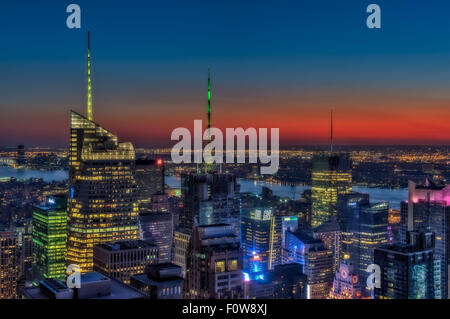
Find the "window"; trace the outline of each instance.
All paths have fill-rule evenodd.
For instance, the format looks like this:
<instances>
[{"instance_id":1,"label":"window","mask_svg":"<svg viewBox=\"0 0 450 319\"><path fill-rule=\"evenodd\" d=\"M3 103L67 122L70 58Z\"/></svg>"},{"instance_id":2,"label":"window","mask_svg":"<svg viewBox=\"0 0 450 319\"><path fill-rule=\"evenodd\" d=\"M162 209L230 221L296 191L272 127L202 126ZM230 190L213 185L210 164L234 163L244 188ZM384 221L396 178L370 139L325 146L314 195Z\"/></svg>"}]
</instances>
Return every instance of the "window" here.
<instances>
[{"instance_id":1,"label":"window","mask_svg":"<svg viewBox=\"0 0 450 319\"><path fill-rule=\"evenodd\" d=\"M236 271L238 268L238 260L236 259L232 259L228 261L228 271Z\"/></svg>"},{"instance_id":2,"label":"window","mask_svg":"<svg viewBox=\"0 0 450 319\"><path fill-rule=\"evenodd\" d=\"M225 272L225 261L221 260L222 261L216 261L215 264L215 272L218 273Z\"/></svg>"}]
</instances>

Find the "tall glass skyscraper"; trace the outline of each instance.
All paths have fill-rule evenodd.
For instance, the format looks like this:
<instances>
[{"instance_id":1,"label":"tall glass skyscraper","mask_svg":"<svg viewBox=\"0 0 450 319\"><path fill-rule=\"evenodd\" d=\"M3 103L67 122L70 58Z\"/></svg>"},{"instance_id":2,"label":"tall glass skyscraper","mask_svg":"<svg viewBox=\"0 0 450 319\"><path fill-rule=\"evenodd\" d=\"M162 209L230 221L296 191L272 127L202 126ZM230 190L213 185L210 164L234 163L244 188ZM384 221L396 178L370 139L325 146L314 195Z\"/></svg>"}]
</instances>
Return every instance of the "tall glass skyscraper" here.
<instances>
[{"instance_id":1,"label":"tall glass skyscraper","mask_svg":"<svg viewBox=\"0 0 450 319\"><path fill-rule=\"evenodd\" d=\"M65 195L53 196L48 197L45 205L35 206L33 214L33 231L32 229L34 263L33 264L33 276L35 281L43 280L49 278L64 280L66 273L66 267L65 263L66 251L67 229L67 199Z\"/></svg>"},{"instance_id":2,"label":"tall glass skyscraper","mask_svg":"<svg viewBox=\"0 0 450 319\"><path fill-rule=\"evenodd\" d=\"M275 215L273 209L265 207L258 207L256 208L244 209L241 218L241 244L244 256L244 269L246 272L265 275L264 274L273 268L277 265L281 263L281 248L282 242L281 237L282 233L281 224L281 217Z\"/></svg>"},{"instance_id":3,"label":"tall glass skyscraper","mask_svg":"<svg viewBox=\"0 0 450 319\"><path fill-rule=\"evenodd\" d=\"M337 203L339 195L352 192L352 169L351 161L348 154L326 153L322 153L313 156L312 177L312 216L311 223L312 227L317 227L328 221L330 217L337 214Z\"/></svg>"},{"instance_id":4,"label":"tall glass skyscraper","mask_svg":"<svg viewBox=\"0 0 450 319\"><path fill-rule=\"evenodd\" d=\"M83 272L93 271L93 246L105 242L121 240L139 239L138 218L138 208L136 196L135 165L135 152L132 143L119 143L116 136L99 125L77 113L71 111L71 138L69 156L70 169L69 174L68 246L67 251L67 264L77 264Z\"/></svg>"}]
</instances>

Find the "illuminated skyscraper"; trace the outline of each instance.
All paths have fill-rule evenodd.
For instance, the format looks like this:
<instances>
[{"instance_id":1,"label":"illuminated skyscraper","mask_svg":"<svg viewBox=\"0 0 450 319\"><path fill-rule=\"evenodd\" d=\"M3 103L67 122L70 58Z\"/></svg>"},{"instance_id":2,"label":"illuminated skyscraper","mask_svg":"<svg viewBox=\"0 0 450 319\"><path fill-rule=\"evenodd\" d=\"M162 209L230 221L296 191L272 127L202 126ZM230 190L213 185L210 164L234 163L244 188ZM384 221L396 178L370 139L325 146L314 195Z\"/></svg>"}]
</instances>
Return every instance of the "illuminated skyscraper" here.
<instances>
[{"instance_id":1,"label":"illuminated skyscraper","mask_svg":"<svg viewBox=\"0 0 450 319\"><path fill-rule=\"evenodd\" d=\"M374 263L380 266L380 288L375 288L375 299L441 299L441 274L440 259L435 257L434 250L434 234L428 230L421 232L408 232L409 237L408 244L400 244L376 248L374 252Z\"/></svg>"},{"instance_id":2,"label":"illuminated skyscraper","mask_svg":"<svg viewBox=\"0 0 450 319\"><path fill-rule=\"evenodd\" d=\"M408 187L408 201L401 202L401 239L402 243L406 243L407 231L418 231L429 228L435 235L435 256L441 260L441 280L442 298L445 299L449 298L450 282L449 284L450 248L450 185L437 185L428 179L424 185L419 185L410 181Z\"/></svg>"},{"instance_id":3,"label":"illuminated skyscraper","mask_svg":"<svg viewBox=\"0 0 450 319\"><path fill-rule=\"evenodd\" d=\"M17 234L12 231L0 231L0 299L16 299L18 296L17 285L17 281L19 278L19 260L18 241Z\"/></svg>"},{"instance_id":4,"label":"illuminated skyscraper","mask_svg":"<svg viewBox=\"0 0 450 319\"><path fill-rule=\"evenodd\" d=\"M351 161L348 154L326 153L313 156L312 179L312 215L311 226L316 227L328 221L331 217L337 215L337 203L339 195L352 192L352 178Z\"/></svg>"},{"instance_id":5,"label":"illuminated skyscraper","mask_svg":"<svg viewBox=\"0 0 450 319\"><path fill-rule=\"evenodd\" d=\"M268 271L273 269L276 265L281 264L281 248L282 242L281 237L282 233L281 224L281 217L275 215L272 209L267 207L263 208L258 208L244 209L241 218L241 237L242 249L244 256L244 268L246 272L264 275Z\"/></svg>"},{"instance_id":6,"label":"illuminated skyscraper","mask_svg":"<svg viewBox=\"0 0 450 319\"><path fill-rule=\"evenodd\" d=\"M67 263L80 265L82 272L92 271L93 263L93 245L113 241L122 240L139 239L138 220L138 207L136 197L136 183L134 178L135 160L135 152L131 143L118 143L117 137L97 124L72 111L71 116L71 143L69 155L70 170L69 175L70 197L69 201Z\"/></svg>"},{"instance_id":7,"label":"illuminated skyscraper","mask_svg":"<svg viewBox=\"0 0 450 319\"><path fill-rule=\"evenodd\" d=\"M73 111L71 113L71 124L69 158L68 242L67 249L67 264L77 264L83 272L93 271L93 245L114 241L139 239L138 218L138 208L136 194L135 167L135 152L132 143L119 143L117 136L99 125L92 120L92 98L90 76L90 48L88 42L88 89L87 118Z\"/></svg>"},{"instance_id":8,"label":"illuminated skyscraper","mask_svg":"<svg viewBox=\"0 0 450 319\"><path fill-rule=\"evenodd\" d=\"M50 278L64 280L66 273L66 266L65 262L66 254L67 228L67 199L65 195L48 197L45 205L35 207L33 214L33 254L34 258L33 271L33 279L38 281Z\"/></svg>"},{"instance_id":9,"label":"illuminated skyscraper","mask_svg":"<svg viewBox=\"0 0 450 319\"><path fill-rule=\"evenodd\" d=\"M367 271L367 267L374 263L374 249L388 243L388 218L389 204L386 202L375 203L371 204L368 197L361 194L353 193L342 196L339 203L340 210L343 220L345 220L343 236L344 237L342 250L344 259L353 265L355 273L359 278L361 282L366 282L369 275ZM363 296L371 296L372 292L365 285L362 292Z\"/></svg>"},{"instance_id":10,"label":"illuminated skyscraper","mask_svg":"<svg viewBox=\"0 0 450 319\"><path fill-rule=\"evenodd\" d=\"M290 232L289 230L286 234L286 247L285 249L290 262L298 263L303 266L303 272L307 277L307 299L325 299L328 297L333 279L333 254L331 250L327 249L321 239L315 239L302 231Z\"/></svg>"}]
</instances>

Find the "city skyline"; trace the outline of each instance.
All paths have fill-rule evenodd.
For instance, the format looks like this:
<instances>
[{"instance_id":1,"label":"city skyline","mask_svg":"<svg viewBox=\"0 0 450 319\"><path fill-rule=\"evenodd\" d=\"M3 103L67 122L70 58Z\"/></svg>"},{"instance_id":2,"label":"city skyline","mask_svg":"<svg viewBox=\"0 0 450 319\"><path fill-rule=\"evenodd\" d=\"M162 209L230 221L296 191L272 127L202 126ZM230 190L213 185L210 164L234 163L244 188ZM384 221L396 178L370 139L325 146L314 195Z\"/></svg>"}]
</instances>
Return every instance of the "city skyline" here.
<instances>
[{"instance_id":1,"label":"city skyline","mask_svg":"<svg viewBox=\"0 0 450 319\"><path fill-rule=\"evenodd\" d=\"M437 4L419 10L418 5L400 1L395 4L379 1L383 11L383 29L371 31L365 27L366 3L351 1L345 5L328 3L329 10L308 2L298 4L288 1L275 8L264 2L256 9L247 4L212 4L206 7L198 3L188 5L175 1L168 4L151 5L140 1L135 1L143 10L100 1L93 3L79 1L83 16L81 30L70 30L65 27L65 5L29 4L31 11L42 19L31 19L30 13L21 13L19 4L8 4L0 26L7 29L0 47L0 67L4 70L0 85L0 112L5 115L0 117L0 145L67 146L68 115L71 108L85 115L86 105L86 32L91 29L92 88L96 122L111 129L125 141L131 141L136 147L171 146L170 133L176 127L192 128L194 119L204 119L206 107L207 71L211 66L212 100L212 127L279 127L281 146L325 144L329 142L329 110L335 109L335 141L337 145L450 144L450 125L442 120L450 115L449 104L450 71L446 57L450 48L444 39L450 35L444 10L433 10Z\"/></svg>"}]
</instances>

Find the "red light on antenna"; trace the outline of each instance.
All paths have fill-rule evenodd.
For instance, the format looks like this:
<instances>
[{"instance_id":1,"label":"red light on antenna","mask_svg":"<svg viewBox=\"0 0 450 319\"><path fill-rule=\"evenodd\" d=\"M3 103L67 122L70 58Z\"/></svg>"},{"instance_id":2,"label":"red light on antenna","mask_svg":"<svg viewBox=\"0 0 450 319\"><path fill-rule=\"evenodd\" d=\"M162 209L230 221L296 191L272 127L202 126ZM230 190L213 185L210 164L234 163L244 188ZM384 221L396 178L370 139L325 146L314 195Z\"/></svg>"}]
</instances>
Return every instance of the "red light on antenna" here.
<instances>
[{"instance_id":1,"label":"red light on antenna","mask_svg":"<svg viewBox=\"0 0 450 319\"><path fill-rule=\"evenodd\" d=\"M159 166L163 164L163 160L161 159L157 159L157 165L159 165Z\"/></svg>"}]
</instances>

